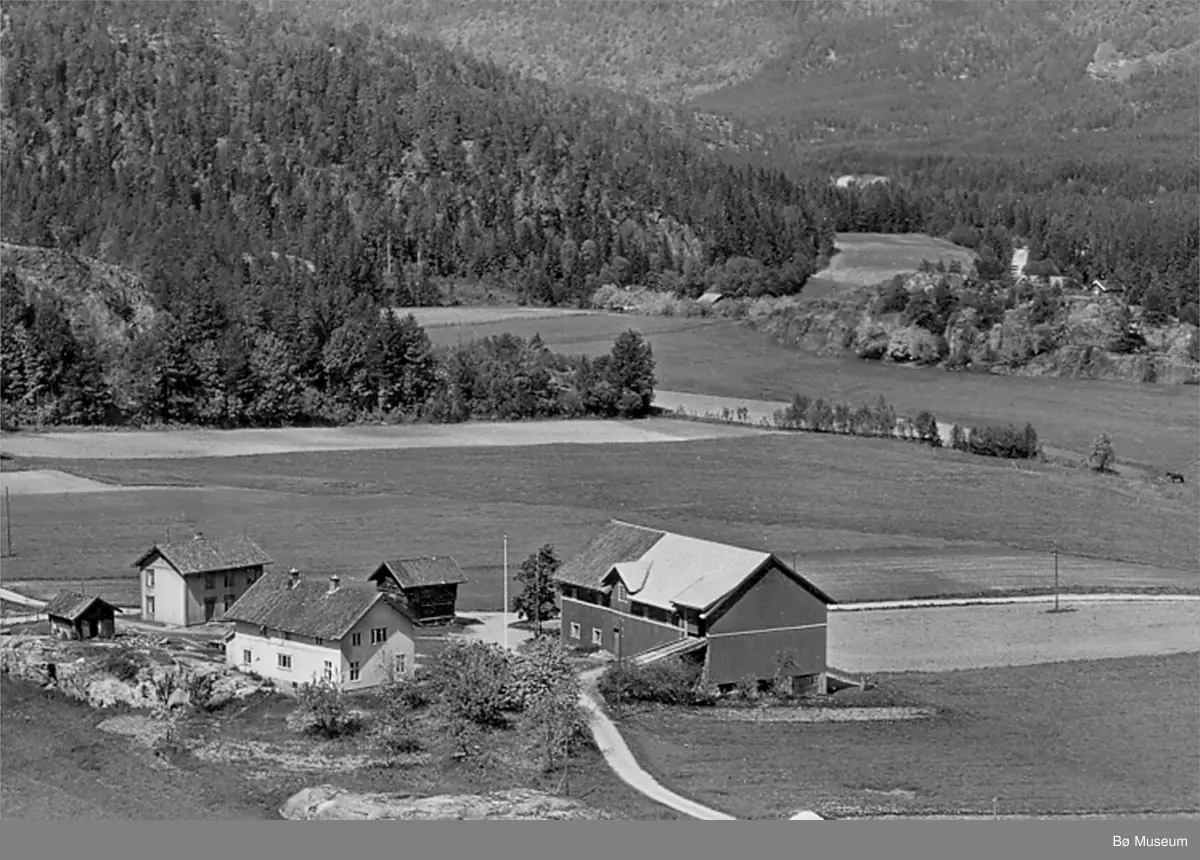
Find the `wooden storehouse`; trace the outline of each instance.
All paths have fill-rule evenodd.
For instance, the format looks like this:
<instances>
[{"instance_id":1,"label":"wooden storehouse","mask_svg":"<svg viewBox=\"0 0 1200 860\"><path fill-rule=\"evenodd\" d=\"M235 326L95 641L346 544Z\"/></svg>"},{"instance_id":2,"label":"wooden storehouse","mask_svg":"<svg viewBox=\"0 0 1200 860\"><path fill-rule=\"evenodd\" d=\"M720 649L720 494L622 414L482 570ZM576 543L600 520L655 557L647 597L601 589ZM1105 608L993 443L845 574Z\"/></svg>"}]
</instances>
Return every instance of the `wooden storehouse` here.
<instances>
[{"instance_id":1,"label":"wooden storehouse","mask_svg":"<svg viewBox=\"0 0 1200 860\"><path fill-rule=\"evenodd\" d=\"M466 582L466 578L458 564L451 556L421 557L383 561L367 579L379 588L397 595L413 619L419 624L431 624L455 619L458 586Z\"/></svg>"},{"instance_id":2,"label":"wooden storehouse","mask_svg":"<svg viewBox=\"0 0 1200 860\"><path fill-rule=\"evenodd\" d=\"M54 597L43 610L47 614L52 634L61 638L76 639L111 638L115 635L115 615L122 611L98 596L90 596L71 591L63 591Z\"/></svg>"},{"instance_id":3,"label":"wooden storehouse","mask_svg":"<svg viewBox=\"0 0 1200 860\"><path fill-rule=\"evenodd\" d=\"M702 661L707 681L720 686L734 685L749 677L768 682L780 671L799 689L826 690L827 611L834 600L773 554L741 548L613 520L554 575L561 594L562 636L567 645L599 648L642 665L677 655Z\"/></svg>"}]
</instances>

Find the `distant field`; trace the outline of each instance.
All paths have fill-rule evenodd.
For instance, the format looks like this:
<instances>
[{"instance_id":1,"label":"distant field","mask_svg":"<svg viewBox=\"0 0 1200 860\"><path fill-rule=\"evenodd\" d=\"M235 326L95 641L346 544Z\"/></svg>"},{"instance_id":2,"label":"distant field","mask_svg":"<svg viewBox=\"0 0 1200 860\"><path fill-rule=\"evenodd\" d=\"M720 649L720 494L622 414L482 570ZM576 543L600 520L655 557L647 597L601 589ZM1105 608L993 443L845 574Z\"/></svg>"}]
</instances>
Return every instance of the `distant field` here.
<instances>
[{"instance_id":1,"label":"distant field","mask_svg":"<svg viewBox=\"0 0 1200 860\"><path fill-rule=\"evenodd\" d=\"M779 818L807 808L832 817L884 814L992 813L1030 815L1077 812L1130 813L1200 812L1196 775L1200 768L1200 711L1196 681L1196 654L882 677L879 682L915 705L941 709L934 718L899 722L851 722L796 725L784 723L737 723L713 719L711 713L665 709L646 711L622 723L644 766L666 783L698 801L744 818Z\"/></svg>"},{"instance_id":2,"label":"distant field","mask_svg":"<svg viewBox=\"0 0 1200 860\"><path fill-rule=\"evenodd\" d=\"M1048 614L1046 604L1026 604L845 612L831 612L829 620L828 660L831 666L850 673L934 672L1114 658L1200 652L1200 602L1172 603L1072 603L1069 599L1063 604L1075 611Z\"/></svg>"},{"instance_id":3,"label":"distant field","mask_svg":"<svg viewBox=\"0 0 1200 860\"><path fill-rule=\"evenodd\" d=\"M1018 472L1007 463L887 441L804 434L762 434L748 437L651 444L357 451L178 460L55 461L55 467L90 478L129 485L173 484L196 487L129 492L12 496L14 556L3 561L4 585L41 594L81 578L137 589L129 565L151 542L200 530L210 534L248 532L282 565L360 577L382 558L406 554L453 554L472 580L461 592L464 609L493 609L499 605L502 537L507 532L514 565L546 541L568 557L610 516L773 550L797 561L839 600L987 593L997 588L1048 588L1054 583L1049 548L1058 543L1063 587L1195 588L1200 539L1194 526L1198 497L1195 483L1143 493L1139 483L1035 464ZM877 554L833 561L821 553L875 550ZM1112 565L1076 560L1072 555L1120 560ZM1043 553L1029 556L1012 550L1015 546Z\"/></svg>"},{"instance_id":4,"label":"distant field","mask_svg":"<svg viewBox=\"0 0 1200 860\"><path fill-rule=\"evenodd\" d=\"M397 308L396 312L403 315L412 314L423 327L427 328L494 323L508 320L527 319L547 319L559 317L573 317L593 314L595 311L567 308L535 308L519 307L440 307L418 308Z\"/></svg>"},{"instance_id":5,"label":"distant field","mask_svg":"<svg viewBox=\"0 0 1200 860\"><path fill-rule=\"evenodd\" d=\"M638 421L596 420L480 423L440 425L362 426L331 428L80 432L20 433L3 436L5 453L22 458L125 460L228 457L310 452L393 449L511 447L565 444L619 444L673 442L695 439L742 437L759 433L754 428L692 424L672 420L652 419ZM26 470L0 475L0 482L14 493L47 492L69 493L95 490L87 482L69 475L31 474Z\"/></svg>"},{"instance_id":6,"label":"distant field","mask_svg":"<svg viewBox=\"0 0 1200 860\"><path fill-rule=\"evenodd\" d=\"M888 366L856 359L815 356L774 341L746 326L720 320L599 314L581 317L511 321L497 324L430 329L434 343L449 343L508 331L527 337L539 333L551 348L566 353L595 355L607 352L617 334L631 328L642 332L652 345L657 364L658 387L669 391L771 401L790 401L795 392L855 403L885 396L901 414L912 416L927 409L945 423L1033 423L1043 442L1075 452L1086 452L1099 432L1110 434L1120 459L1186 473L1190 480L1200 480L1200 390L1193 386L1147 385L1109 381L1014 377Z\"/></svg>"},{"instance_id":7,"label":"distant field","mask_svg":"<svg viewBox=\"0 0 1200 860\"><path fill-rule=\"evenodd\" d=\"M840 286L854 287L875 285L898 275L917 271L923 260L950 262L957 259L967 271L973 266L975 254L946 240L920 234L863 234L840 233L836 237L836 247L841 251L832 258L830 265L816 274L806 285L803 294L804 298L817 298L835 291Z\"/></svg>"}]
</instances>

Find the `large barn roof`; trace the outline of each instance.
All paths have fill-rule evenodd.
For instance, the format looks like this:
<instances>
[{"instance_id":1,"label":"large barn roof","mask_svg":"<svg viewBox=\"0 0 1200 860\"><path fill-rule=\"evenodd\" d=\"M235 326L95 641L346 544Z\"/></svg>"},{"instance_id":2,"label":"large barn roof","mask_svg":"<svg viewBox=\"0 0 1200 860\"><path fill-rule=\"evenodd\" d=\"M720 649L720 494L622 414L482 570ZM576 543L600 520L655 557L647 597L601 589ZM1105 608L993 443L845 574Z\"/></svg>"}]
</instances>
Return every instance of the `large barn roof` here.
<instances>
[{"instance_id":1,"label":"large barn roof","mask_svg":"<svg viewBox=\"0 0 1200 860\"><path fill-rule=\"evenodd\" d=\"M224 614L223 620L244 622L294 634L336 641L342 639L363 616L379 602L386 602L400 613L405 614L385 593L361 584L343 585L331 592L328 581L294 578L289 574L281 571L262 576Z\"/></svg>"},{"instance_id":2,"label":"large barn roof","mask_svg":"<svg viewBox=\"0 0 1200 860\"><path fill-rule=\"evenodd\" d=\"M664 609L688 608L707 612L735 591L772 559L824 603L834 603L832 599L771 554L673 533L645 528L613 520L583 548L580 554L562 566L556 578L560 582L591 588L603 588L619 576L634 601Z\"/></svg>"},{"instance_id":3,"label":"large barn roof","mask_svg":"<svg viewBox=\"0 0 1200 860\"><path fill-rule=\"evenodd\" d=\"M199 532L190 540L156 544L134 562L133 567L144 568L157 555L165 560L181 574L210 573L239 568L273 564L272 559L252 541L242 536L213 539L207 538Z\"/></svg>"},{"instance_id":4,"label":"large barn roof","mask_svg":"<svg viewBox=\"0 0 1200 860\"><path fill-rule=\"evenodd\" d=\"M402 588L461 584L466 582L466 578L457 562L450 555L440 557L423 557L385 561L368 577L369 581L376 581L387 571Z\"/></svg>"}]
</instances>

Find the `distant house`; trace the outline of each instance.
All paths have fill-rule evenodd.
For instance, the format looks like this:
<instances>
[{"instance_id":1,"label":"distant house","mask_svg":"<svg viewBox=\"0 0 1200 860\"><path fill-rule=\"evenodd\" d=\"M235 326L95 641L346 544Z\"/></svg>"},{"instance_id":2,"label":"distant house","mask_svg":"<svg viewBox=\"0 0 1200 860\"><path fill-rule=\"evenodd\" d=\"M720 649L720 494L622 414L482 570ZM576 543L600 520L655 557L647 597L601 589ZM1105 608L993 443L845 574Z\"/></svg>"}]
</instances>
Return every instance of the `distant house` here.
<instances>
[{"instance_id":1,"label":"distant house","mask_svg":"<svg viewBox=\"0 0 1200 860\"><path fill-rule=\"evenodd\" d=\"M1094 279L1090 285L1093 295L1118 294L1123 292L1122 288L1118 285L1114 284L1108 284L1099 279Z\"/></svg>"},{"instance_id":2,"label":"distant house","mask_svg":"<svg viewBox=\"0 0 1200 860\"><path fill-rule=\"evenodd\" d=\"M349 691L372 688L388 680L412 673L415 659L415 630L413 621L391 594L360 583L343 586L336 575L326 581L306 579L294 569L286 573L276 572L260 578L224 615L234 626L226 641L226 661L230 667L270 679L290 688L315 681L327 681Z\"/></svg>"},{"instance_id":3,"label":"distant house","mask_svg":"<svg viewBox=\"0 0 1200 860\"><path fill-rule=\"evenodd\" d=\"M384 561L369 575L368 580L378 588L396 596L417 624L429 624L453 619L456 615L457 587L467 581L457 562L450 556L437 557L422 557Z\"/></svg>"},{"instance_id":4,"label":"distant house","mask_svg":"<svg viewBox=\"0 0 1200 860\"><path fill-rule=\"evenodd\" d=\"M772 553L755 551L613 520L555 575L561 596L562 636L568 645L595 646L642 664L677 655L703 661L705 678L712 684L733 685L750 675L760 681L772 679L779 668L802 688L826 690L827 607L833 600Z\"/></svg>"},{"instance_id":5,"label":"distant house","mask_svg":"<svg viewBox=\"0 0 1200 860\"><path fill-rule=\"evenodd\" d=\"M725 299L725 296L721 293L713 291L709 291L699 297L698 302L701 306L709 307L713 307Z\"/></svg>"},{"instance_id":6,"label":"distant house","mask_svg":"<svg viewBox=\"0 0 1200 860\"><path fill-rule=\"evenodd\" d=\"M190 540L155 544L132 565L141 572L142 618L176 626L188 626L221 620L223 615L263 573L264 567L273 562L253 541L241 536L218 539L206 539L201 532Z\"/></svg>"},{"instance_id":7,"label":"distant house","mask_svg":"<svg viewBox=\"0 0 1200 860\"><path fill-rule=\"evenodd\" d=\"M45 606L43 611L47 614L52 634L61 638L76 639L111 638L115 635L115 615L122 611L98 596L90 596L71 591L62 591Z\"/></svg>"}]
</instances>

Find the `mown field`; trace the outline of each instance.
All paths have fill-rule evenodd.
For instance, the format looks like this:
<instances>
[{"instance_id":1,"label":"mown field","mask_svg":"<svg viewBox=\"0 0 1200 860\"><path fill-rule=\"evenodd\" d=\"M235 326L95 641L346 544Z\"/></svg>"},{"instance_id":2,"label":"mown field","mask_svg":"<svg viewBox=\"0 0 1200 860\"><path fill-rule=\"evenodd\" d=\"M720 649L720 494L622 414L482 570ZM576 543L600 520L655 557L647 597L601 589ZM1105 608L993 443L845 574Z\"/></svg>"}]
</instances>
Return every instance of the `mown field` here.
<instances>
[{"instance_id":1,"label":"mown field","mask_svg":"<svg viewBox=\"0 0 1200 860\"><path fill-rule=\"evenodd\" d=\"M899 702L940 711L932 718L892 722L793 723L733 722L715 719L711 712L667 709L645 710L623 721L622 728L644 765L669 786L697 800L742 818L780 818L806 808L833 817L897 814L991 814L994 805L999 814L1199 812L1200 794L1195 775L1200 771L1200 695L1196 683L1196 654L939 673L883 676L878 680Z\"/></svg>"},{"instance_id":2,"label":"mown field","mask_svg":"<svg viewBox=\"0 0 1200 860\"><path fill-rule=\"evenodd\" d=\"M771 550L796 561L838 600L866 600L1053 587L1053 566L1047 552L1057 543L1063 587L1195 588L1200 539L1193 521L1199 500L1196 484L1156 486L1040 464L1016 470L1010 464L897 442L810 434L764 434L739 438L649 444L356 451L179 460L55 461L54 466L92 478L129 485L175 484L198 488L12 497L13 556L4 561L4 584L51 592L59 581L95 580L136 591L131 562L153 542L202 530L209 535L247 531L279 564L323 574L364 575L384 557L453 554L472 580L460 594L465 609L493 609L500 604L503 534L508 534L512 566L547 541L568 557L607 519L615 517ZM875 551L886 563L859 557L859 566L807 564L807 557L850 550ZM1074 560L1071 555L1123 561L1113 566ZM1013 546L1040 552L1035 557L1012 552ZM922 552L907 557L893 553L902 547ZM982 549L964 556L964 545Z\"/></svg>"},{"instance_id":3,"label":"mown field","mask_svg":"<svg viewBox=\"0 0 1200 860\"><path fill-rule=\"evenodd\" d=\"M832 293L845 286L855 287L876 285L897 275L917 271L923 261L959 261L967 271L973 265L975 253L945 240L922 234L908 234L838 233L836 239L836 245L840 252L833 257L829 266L819 272L806 283L803 293L803 298L817 298Z\"/></svg>"},{"instance_id":4,"label":"mown field","mask_svg":"<svg viewBox=\"0 0 1200 860\"><path fill-rule=\"evenodd\" d=\"M4 706L0 716L0 750L4 763L4 779L0 781L0 817L7 819L238 820L277 819L284 800L304 787L328 782L333 770L338 784L355 791L411 792L416 794L471 793L538 781L527 774L520 780L500 767L493 770L442 764L436 761L393 767L350 766L365 753L358 738L324 742L301 736L285 722L294 705L282 696L231 708L181 725L179 737L192 748L160 759L146 742L99 727L115 716L144 736L159 724L147 717L99 710L24 682L3 678L0 683ZM637 794L614 775L597 752L586 752L573 765L570 796L620 817L643 820L673 818L677 815ZM532 786L553 791L558 774Z\"/></svg>"},{"instance_id":5,"label":"mown field","mask_svg":"<svg viewBox=\"0 0 1200 860\"><path fill-rule=\"evenodd\" d=\"M1087 452L1099 432L1109 433L1120 459L1200 476L1200 391L1194 386L1145 385L1110 381L1018 377L889 366L855 359L811 355L768 338L745 325L711 319L600 314L432 328L428 332L434 343L448 344L508 332L527 337L539 334L554 351L593 355L608 352L617 333L632 328L642 333L654 347L659 389L746 399L790 401L796 392L831 400L856 403L883 396L903 415L914 416L923 409L933 412L940 421L967 424L1032 422L1043 442L1076 452Z\"/></svg>"}]
</instances>

